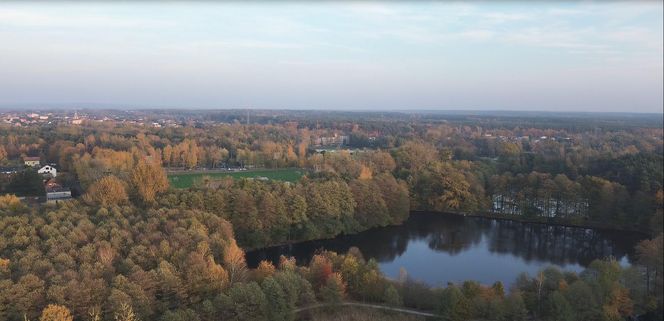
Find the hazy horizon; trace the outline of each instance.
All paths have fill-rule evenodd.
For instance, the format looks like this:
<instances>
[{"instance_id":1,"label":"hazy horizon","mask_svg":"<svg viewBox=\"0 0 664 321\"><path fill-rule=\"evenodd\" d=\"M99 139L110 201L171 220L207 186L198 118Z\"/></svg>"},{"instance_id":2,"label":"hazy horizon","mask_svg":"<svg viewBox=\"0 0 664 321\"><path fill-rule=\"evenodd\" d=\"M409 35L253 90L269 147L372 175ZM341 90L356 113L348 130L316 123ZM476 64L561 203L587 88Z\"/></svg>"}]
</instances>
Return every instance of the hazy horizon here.
<instances>
[{"instance_id":1,"label":"hazy horizon","mask_svg":"<svg viewBox=\"0 0 664 321\"><path fill-rule=\"evenodd\" d=\"M663 95L663 19L661 2L576 2L447 2L328 2L312 4L294 2L164 3L71 3L13 2L0 4L0 108L49 109L103 108L118 109L266 109L364 111L524 111L662 113Z\"/></svg>"},{"instance_id":2,"label":"hazy horizon","mask_svg":"<svg viewBox=\"0 0 664 321\"><path fill-rule=\"evenodd\" d=\"M92 110L97 111L109 110L114 111L146 111L153 110L176 111L203 111L207 112L220 111L281 111L286 112L291 111L328 112L349 113L347 112L368 113L431 113L469 115L476 114L496 115L514 113L521 115L540 114L544 116L564 114L577 115L597 114L632 115L663 115L664 111L589 111L549 110L524 109L520 110L508 109L431 109L407 108L376 109L338 108L319 109L311 108L287 108L233 107L200 107L192 106L188 107L166 106L136 106L129 104L106 105L88 104L67 104L51 106L44 104L35 104L5 105L0 104L0 111L11 112L19 112L24 111L28 112L39 111L64 111L68 112Z\"/></svg>"}]
</instances>

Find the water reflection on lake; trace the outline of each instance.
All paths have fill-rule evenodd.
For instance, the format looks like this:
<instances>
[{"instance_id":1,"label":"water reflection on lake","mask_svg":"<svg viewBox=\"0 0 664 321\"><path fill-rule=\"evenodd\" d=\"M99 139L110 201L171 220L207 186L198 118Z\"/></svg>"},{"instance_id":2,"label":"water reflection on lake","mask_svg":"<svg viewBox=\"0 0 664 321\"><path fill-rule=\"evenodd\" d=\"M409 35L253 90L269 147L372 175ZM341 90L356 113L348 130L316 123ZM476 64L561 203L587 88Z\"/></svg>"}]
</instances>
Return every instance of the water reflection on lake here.
<instances>
[{"instance_id":1,"label":"water reflection on lake","mask_svg":"<svg viewBox=\"0 0 664 321\"><path fill-rule=\"evenodd\" d=\"M410 276L433 285L443 285L449 282L459 282L465 280L476 280L484 284L500 281L510 285L522 271L534 275L539 269L552 265L568 270L580 271L595 259L613 256L624 265L629 265L633 257L634 247L641 236L633 233L555 226L433 213L415 213L404 225L374 229L355 235L347 235L328 240L304 242L298 244L268 248L247 253L248 264L254 268L260 260L267 259L277 263L280 255L295 256L300 264L306 264L317 250L324 249L343 253L353 246L358 247L367 259L372 257L378 261L383 272L390 277L398 277L400 267L405 268Z\"/></svg>"}]
</instances>

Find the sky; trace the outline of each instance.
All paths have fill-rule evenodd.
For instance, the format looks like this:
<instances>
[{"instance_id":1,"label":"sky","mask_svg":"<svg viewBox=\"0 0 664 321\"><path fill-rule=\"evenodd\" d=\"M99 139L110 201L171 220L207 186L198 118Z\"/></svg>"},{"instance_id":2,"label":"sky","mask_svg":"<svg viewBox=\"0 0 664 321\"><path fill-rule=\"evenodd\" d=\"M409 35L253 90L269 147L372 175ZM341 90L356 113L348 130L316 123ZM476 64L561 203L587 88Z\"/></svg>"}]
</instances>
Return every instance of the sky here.
<instances>
[{"instance_id":1,"label":"sky","mask_svg":"<svg viewBox=\"0 0 664 321\"><path fill-rule=\"evenodd\" d=\"M466 2L325 2L313 4L298 2L135 2L54 2L0 2L0 106L53 106L81 107L99 105L130 107L305 109L346 110L523 110L548 111L663 112L663 7L661 1L625 2L520 1Z\"/></svg>"}]
</instances>

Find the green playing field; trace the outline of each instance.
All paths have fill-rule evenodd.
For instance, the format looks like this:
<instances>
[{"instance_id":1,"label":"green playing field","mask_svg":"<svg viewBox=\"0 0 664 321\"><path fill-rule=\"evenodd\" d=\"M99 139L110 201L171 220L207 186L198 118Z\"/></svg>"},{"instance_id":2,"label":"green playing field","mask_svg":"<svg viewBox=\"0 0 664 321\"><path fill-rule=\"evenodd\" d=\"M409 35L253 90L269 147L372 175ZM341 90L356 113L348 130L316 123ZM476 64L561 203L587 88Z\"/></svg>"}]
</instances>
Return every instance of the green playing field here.
<instances>
[{"instance_id":1,"label":"green playing field","mask_svg":"<svg viewBox=\"0 0 664 321\"><path fill-rule=\"evenodd\" d=\"M297 169L278 169L276 170L252 170L236 172L214 172L174 173L167 175L172 187L179 188L188 188L205 176L213 178L219 178L229 176L235 178L252 178L265 177L269 179L276 180L294 182L300 179L303 174L303 170Z\"/></svg>"}]
</instances>

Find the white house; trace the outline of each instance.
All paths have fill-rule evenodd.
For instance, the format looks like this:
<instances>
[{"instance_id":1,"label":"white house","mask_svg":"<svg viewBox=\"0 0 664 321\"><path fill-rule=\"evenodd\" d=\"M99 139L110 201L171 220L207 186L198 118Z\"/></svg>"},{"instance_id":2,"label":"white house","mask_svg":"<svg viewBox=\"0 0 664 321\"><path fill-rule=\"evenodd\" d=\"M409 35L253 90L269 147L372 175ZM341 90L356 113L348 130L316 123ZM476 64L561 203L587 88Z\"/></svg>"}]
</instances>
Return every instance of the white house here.
<instances>
[{"instance_id":1,"label":"white house","mask_svg":"<svg viewBox=\"0 0 664 321\"><path fill-rule=\"evenodd\" d=\"M49 165L47 165L38 170L39 175L40 174L50 174L51 177L56 177L57 175L57 169Z\"/></svg>"}]
</instances>

